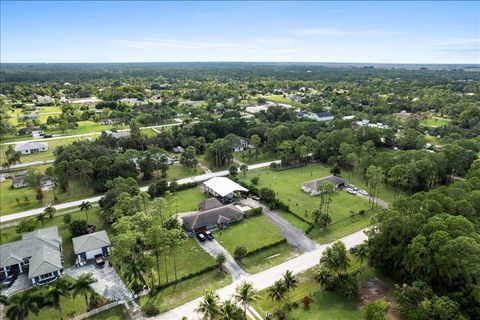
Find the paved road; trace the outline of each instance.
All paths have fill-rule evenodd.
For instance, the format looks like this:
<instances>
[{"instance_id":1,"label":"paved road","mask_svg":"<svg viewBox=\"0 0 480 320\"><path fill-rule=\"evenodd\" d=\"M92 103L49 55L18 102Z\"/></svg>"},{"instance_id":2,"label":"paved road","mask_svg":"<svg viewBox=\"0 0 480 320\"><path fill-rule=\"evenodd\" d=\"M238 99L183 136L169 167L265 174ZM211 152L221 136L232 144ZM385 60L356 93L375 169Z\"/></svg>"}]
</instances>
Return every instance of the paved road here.
<instances>
[{"instance_id":1,"label":"paved road","mask_svg":"<svg viewBox=\"0 0 480 320\"><path fill-rule=\"evenodd\" d=\"M239 280L244 278L249 274L240 267L236 261L224 247L222 246L215 240L201 242L197 241L202 249L215 258L221 253L225 254L226 260L224 266L230 274L234 281Z\"/></svg>"},{"instance_id":2,"label":"paved road","mask_svg":"<svg viewBox=\"0 0 480 320\"><path fill-rule=\"evenodd\" d=\"M61 135L55 136L48 138L39 138L28 140L22 140L9 142L1 143L1 145L13 145L19 143L34 142L38 142L62 139L70 138L81 137L96 135L100 135L102 133L100 132L91 132L89 133L82 134L66 135ZM140 127L141 130L148 129L164 127L168 127L180 125L183 123L171 123L173 124L158 125L152 126ZM123 132L128 131L131 129L119 129L118 132ZM192 122L190 123L194 123L196 122Z\"/></svg>"},{"instance_id":3,"label":"paved road","mask_svg":"<svg viewBox=\"0 0 480 320\"><path fill-rule=\"evenodd\" d=\"M9 167L0 167L0 170L7 170L12 169L25 168L25 167L41 165L50 164L54 162L56 160L46 160L44 161L36 161L18 164L7 166Z\"/></svg>"},{"instance_id":4,"label":"paved road","mask_svg":"<svg viewBox=\"0 0 480 320\"><path fill-rule=\"evenodd\" d=\"M281 232L286 239L289 244L297 249L302 252L307 252L312 251L319 248L319 244L310 239L303 231L293 225L280 214L275 211L270 209L258 201L249 198L241 201L242 203L251 207L263 207L264 213L268 218L278 226Z\"/></svg>"},{"instance_id":5,"label":"paved road","mask_svg":"<svg viewBox=\"0 0 480 320\"><path fill-rule=\"evenodd\" d=\"M255 290L262 290L272 285L276 280L280 279L285 271L290 270L295 274L301 273L318 265L321 256L324 250L333 244L321 245L313 251L308 252L294 258L276 266L255 274L247 276L242 280L235 281L231 284L216 291L222 300L226 300L230 298L234 295L236 287L244 280L252 283ZM202 298L198 298L183 305L151 318L157 320L175 320L180 319L186 315L190 320L195 319L200 319L200 315L194 312ZM341 239L346 245L347 249L359 244L366 240L367 236L364 234L364 230L356 232Z\"/></svg>"},{"instance_id":6,"label":"paved road","mask_svg":"<svg viewBox=\"0 0 480 320\"><path fill-rule=\"evenodd\" d=\"M190 177L177 180L178 184L182 184L194 182L202 182L214 177L225 176L229 174L228 170L223 170L225 171L212 172ZM10 221L37 215L45 210L46 206L40 208L29 210L13 214L2 216L0 218L0 223L2 223ZM92 197L66 203L53 205L57 210L59 210L74 207L78 207L83 201L87 201L91 203L97 202L104 196L102 195ZM266 162L248 166L249 170L253 170L270 166L271 163L275 162L279 163L280 159L275 161ZM148 191L148 185L140 188L141 191Z\"/></svg>"}]
</instances>

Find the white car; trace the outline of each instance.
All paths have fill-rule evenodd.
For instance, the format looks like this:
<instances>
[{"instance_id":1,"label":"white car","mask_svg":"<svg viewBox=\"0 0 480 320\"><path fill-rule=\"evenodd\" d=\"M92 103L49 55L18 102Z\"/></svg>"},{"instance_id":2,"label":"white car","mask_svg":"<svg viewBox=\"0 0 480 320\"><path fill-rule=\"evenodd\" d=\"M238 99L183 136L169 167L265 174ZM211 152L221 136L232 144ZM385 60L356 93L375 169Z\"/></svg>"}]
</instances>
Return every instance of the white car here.
<instances>
[{"instance_id":1,"label":"white car","mask_svg":"<svg viewBox=\"0 0 480 320\"><path fill-rule=\"evenodd\" d=\"M368 196L368 192L364 190L360 190L359 192L358 190L358 193L364 196Z\"/></svg>"},{"instance_id":2,"label":"white car","mask_svg":"<svg viewBox=\"0 0 480 320\"><path fill-rule=\"evenodd\" d=\"M351 184L346 186L348 187L347 188L351 189L355 191L359 190L358 189L357 187Z\"/></svg>"},{"instance_id":3,"label":"white car","mask_svg":"<svg viewBox=\"0 0 480 320\"><path fill-rule=\"evenodd\" d=\"M351 188L347 188L346 191L351 194L353 194L353 195L357 193L357 191L356 191Z\"/></svg>"}]
</instances>

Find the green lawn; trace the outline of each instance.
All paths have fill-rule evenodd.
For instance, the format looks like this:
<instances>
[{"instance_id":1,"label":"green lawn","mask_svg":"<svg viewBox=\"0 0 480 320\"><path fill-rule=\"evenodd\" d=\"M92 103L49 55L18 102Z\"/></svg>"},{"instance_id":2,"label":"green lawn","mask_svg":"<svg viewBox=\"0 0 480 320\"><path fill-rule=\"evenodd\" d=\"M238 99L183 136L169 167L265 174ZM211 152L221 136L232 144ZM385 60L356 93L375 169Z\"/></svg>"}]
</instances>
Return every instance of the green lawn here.
<instances>
[{"instance_id":1,"label":"green lawn","mask_svg":"<svg viewBox=\"0 0 480 320\"><path fill-rule=\"evenodd\" d=\"M429 119L425 119L420 122L420 125L428 127L432 127L443 126L449 123L451 121L448 119L439 119L427 118Z\"/></svg>"},{"instance_id":2,"label":"green lawn","mask_svg":"<svg viewBox=\"0 0 480 320\"><path fill-rule=\"evenodd\" d=\"M278 227L263 215L261 216L249 218L232 225L225 230L216 232L215 235L217 240L232 256L237 245L244 245L248 252L264 246L265 246L283 239L283 237Z\"/></svg>"},{"instance_id":3,"label":"green lawn","mask_svg":"<svg viewBox=\"0 0 480 320\"><path fill-rule=\"evenodd\" d=\"M281 159L280 158L277 154L268 152L260 152L259 150L259 153L257 157L254 156L255 152L252 148L251 151L246 151L238 152L234 153L234 158L242 162L250 165L253 164L272 161L277 160ZM252 156L250 159L248 156L248 152L252 152Z\"/></svg>"},{"instance_id":4,"label":"green lawn","mask_svg":"<svg viewBox=\"0 0 480 320\"><path fill-rule=\"evenodd\" d=\"M170 286L158 292L154 295L140 298L140 304L143 305L147 303L151 303L155 305L163 312L181 305L202 296L206 290L214 290L226 286L232 282L232 278L217 270L213 270L202 274L193 278L183 281L174 286ZM192 315L184 315L188 317Z\"/></svg>"},{"instance_id":5,"label":"green lawn","mask_svg":"<svg viewBox=\"0 0 480 320\"><path fill-rule=\"evenodd\" d=\"M169 166L169 168L167 172L167 180L176 180L192 176L199 175L203 174L205 172L198 166L197 165L196 169L191 168L187 168L177 163L174 164Z\"/></svg>"},{"instance_id":6,"label":"green lawn","mask_svg":"<svg viewBox=\"0 0 480 320\"><path fill-rule=\"evenodd\" d=\"M207 167L212 171L215 172L220 171L227 170L234 164L233 162L220 167L215 167L213 163L211 163L206 159L206 155L204 154L199 154L201 155L196 155L197 160L202 164Z\"/></svg>"},{"instance_id":7,"label":"green lawn","mask_svg":"<svg viewBox=\"0 0 480 320\"><path fill-rule=\"evenodd\" d=\"M118 305L100 313L96 315L86 318L89 320L128 320L129 318L127 314L127 312L124 306L122 305Z\"/></svg>"},{"instance_id":8,"label":"green lawn","mask_svg":"<svg viewBox=\"0 0 480 320\"><path fill-rule=\"evenodd\" d=\"M293 258L299 254L299 252L291 247L288 243L282 243L270 248L250 255L243 259L241 263L242 267L249 273L257 273L264 270L272 267Z\"/></svg>"},{"instance_id":9,"label":"green lawn","mask_svg":"<svg viewBox=\"0 0 480 320\"><path fill-rule=\"evenodd\" d=\"M270 101L276 103L290 104L291 105L300 107L305 105L301 103L294 100L290 99L287 97L283 97L283 95L270 95L268 96L262 96L268 101Z\"/></svg>"},{"instance_id":10,"label":"green lawn","mask_svg":"<svg viewBox=\"0 0 480 320\"><path fill-rule=\"evenodd\" d=\"M146 136L149 137L154 137L158 134L153 129L149 128L147 129L142 129L141 133Z\"/></svg>"},{"instance_id":11,"label":"green lawn","mask_svg":"<svg viewBox=\"0 0 480 320\"><path fill-rule=\"evenodd\" d=\"M285 212L281 210L278 210L276 211L280 214L293 225L302 230L305 232L310 226L310 224L303 221L298 218L292 214Z\"/></svg>"},{"instance_id":12,"label":"green lawn","mask_svg":"<svg viewBox=\"0 0 480 320\"><path fill-rule=\"evenodd\" d=\"M45 227L54 226L58 226L59 233L62 238L63 244L64 259L65 263L65 267L67 267L74 264L75 258L73 250L73 244L71 239L71 235L67 227L63 222L63 215L60 215L50 220L45 223ZM17 240L21 240L21 235L17 234L14 227L9 227L7 228L0 229L0 243L6 243ZM88 223L96 226L97 232L106 228L106 226L98 219L99 208L92 208L88 214ZM72 214L72 219L85 219L85 212L78 211ZM41 224L37 222L37 229L43 228Z\"/></svg>"},{"instance_id":13,"label":"green lawn","mask_svg":"<svg viewBox=\"0 0 480 320\"><path fill-rule=\"evenodd\" d=\"M204 200L208 197L197 187L193 187L195 188L191 188L181 191L177 192L175 196L176 200L172 205L172 213L177 213L190 212L198 210L198 204Z\"/></svg>"}]
</instances>

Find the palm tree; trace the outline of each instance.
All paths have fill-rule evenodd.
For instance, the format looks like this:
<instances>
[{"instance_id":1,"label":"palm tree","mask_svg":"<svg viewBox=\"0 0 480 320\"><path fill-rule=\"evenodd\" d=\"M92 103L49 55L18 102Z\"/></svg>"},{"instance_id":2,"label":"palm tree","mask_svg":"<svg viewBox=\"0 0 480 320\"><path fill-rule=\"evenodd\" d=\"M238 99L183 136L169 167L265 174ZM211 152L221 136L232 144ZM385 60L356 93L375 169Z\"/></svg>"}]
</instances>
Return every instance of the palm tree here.
<instances>
[{"instance_id":1,"label":"palm tree","mask_svg":"<svg viewBox=\"0 0 480 320\"><path fill-rule=\"evenodd\" d=\"M41 223L43 228L45 226L45 222L48 218L48 214L46 212L42 212L38 214L35 218L36 221Z\"/></svg>"},{"instance_id":2,"label":"palm tree","mask_svg":"<svg viewBox=\"0 0 480 320\"><path fill-rule=\"evenodd\" d=\"M253 303L257 300L258 300L258 296L256 291L253 287L252 283L251 283L244 281L236 288L236 292L234 296L235 301L239 303L240 303L243 308L243 310L245 318L246 318L246 311L249 305Z\"/></svg>"},{"instance_id":3,"label":"palm tree","mask_svg":"<svg viewBox=\"0 0 480 320\"><path fill-rule=\"evenodd\" d=\"M45 208L44 212L47 214L49 219L52 219L54 217L56 210L56 208L51 205L49 205L49 206Z\"/></svg>"},{"instance_id":4,"label":"palm tree","mask_svg":"<svg viewBox=\"0 0 480 320\"><path fill-rule=\"evenodd\" d=\"M61 297L69 298L70 296L67 280L62 279L57 280L53 285L49 286L48 290L47 297L50 298L53 304L54 308L58 310L60 315L60 319L63 320L63 316L60 301Z\"/></svg>"},{"instance_id":5,"label":"palm tree","mask_svg":"<svg viewBox=\"0 0 480 320\"><path fill-rule=\"evenodd\" d=\"M85 212L86 220L88 223L88 211L92 208L92 204L91 203L87 201L84 201L80 204L79 209L80 207L80 211Z\"/></svg>"},{"instance_id":6,"label":"palm tree","mask_svg":"<svg viewBox=\"0 0 480 320\"><path fill-rule=\"evenodd\" d=\"M297 287L298 281L297 277L294 275L293 275L292 271L288 270L283 274L283 282L286 289L287 300L288 299L289 300L290 291L291 291Z\"/></svg>"},{"instance_id":7,"label":"palm tree","mask_svg":"<svg viewBox=\"0 0 480 320\"><path fill-rule=\"evenodd\" d=\"M226 300L222 305L220 309L220 313L218 319L221 320L243 320L247 318L243 314L241 309L230 300Z\"/></svg>"},{"instance_id":8,"label":"palm tree","mask_svg":"<svg viewBox=\"0 0 480 320\"><path fill-rule=\"evenodd\" d=\"M345 246L343 242L337 241L330 247L326 248L321 257L320 262L321 266L326 268L329 270L338 274L341 271L346 271L350 264L348 254Z\"/></svg>"},{"instance_id":9,"label":"palm tree","mask_svg":"<svg viewBox=\"0 0 480 320\"><path fill-rule=\"evenodd\" d=\"M200 302L199 306L195 311L199 313L202 313L203 315L202 319L212 320L213 319L218 315L220 314L219 298L217 294L213 291L206 291L202 301Z\"/></svg>"},{"instance_id":10,"label":"palm tree","mask_svg":"<svg viewBox=\"0 0 480 320\"><path fill-rule=\"evenodd\" d=\"M216 258L216 262L221 272L222 270L223 272L223 265L226 261L226 257L224 253L219 253L221 254L218 254Z\"/></svg>"},{"instance_id":11,"label":"palm tree","mask_svg":"<svg viewBox=\"0 0 480 320\"><path fill-rule=\"evenodd\" d=\"M278 302L282 301L285 297L287 290L284 283L283 279L275 281L274 285L268 289L268 296L273 300Z\"/></svg>"},{"instance_id":12,"label":"palm tree","mask_svg":"<svg viewBox=\"0 0 480 320\"><path fill-rule=\"evenodd\" d=\"M240 169L240 170L243 174L244 178L246 174L246 173L248 170L248 166L245 164L241 164Z\"/></svg>"},{"instance_id":13,"label":"palm tree","mask_svg":"<svg viewBox=\"0 0 480 320\"><path fill-rule=\"evenodd\" d=\"M38 294L27 291L16 295L7 300L9 307L6 312L7 318L11 320L27 320L30 312L35 313L33 314L38 315L43 298Z\"/></svg>"},{"instance_id":14,"label":"palm tree","mask_svg":"<svg viewBox=\"0 0 480 320\"><path fill-rule=\"evenodd\" d=\"M329 290L332 286L334 278L334 276L331 271L328 270L324 268L316 268L314 272L314 279L322 286L327 290Z\"/></svg>"},{"instance_id":15,"label":"palm tree","mask_svg":"<svg viewBox=\"0 0 480 320\"><path fill-rule=\"evenodd\" d=\"M2 304L6 306L7 304L8 306L8 300L7 296L3 295L0 295L0 304Z\"/></svg>"},{"instance_id":16,"label":"palm tree","mask_svg":"<svg viewBox=\"0 0 480 320\"><path fill-rule=\"evenodd\" d=\"M82 274L79 278L74 284L73 289L73 298L74 298L79 294L83 294L84 296L87 310L88 312L88 293L90 289L90 284L91 284L97 281L93 278L91 273L85 273L87 274Z\"/></svg>"},{"instance_id":17,"label":"palm tree","mask_svg":"<svg viewBox=\"0 0 480 320\"><path fill-rule=\"evenodd\" d=\"M368 244L365 242L361 244L356 248L358 249L353 252L353 253L360 261L361 265L363 265L363 263L368 257Z\"/></svg>"}]
</instances>

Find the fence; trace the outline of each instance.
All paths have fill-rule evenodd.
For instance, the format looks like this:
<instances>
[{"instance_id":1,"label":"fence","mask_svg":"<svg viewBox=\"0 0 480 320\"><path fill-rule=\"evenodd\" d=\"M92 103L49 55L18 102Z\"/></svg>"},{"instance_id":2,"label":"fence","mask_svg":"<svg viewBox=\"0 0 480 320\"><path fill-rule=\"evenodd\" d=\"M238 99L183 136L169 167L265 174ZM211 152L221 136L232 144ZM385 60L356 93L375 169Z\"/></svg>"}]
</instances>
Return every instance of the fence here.
<instances>
[{"instance_id":1,"label":"fence","mask_svg":"<svg viewBox=\"0 0 480 320\"><path fill-rule=\"evenodd\" d=\"M89 317L112 308L116 306L121 305L125 303L124 301L116 301L98 308L79 315L72 318L70 319L75 320L80 320L85 319Z\"/></svg>"}]
</instances>

